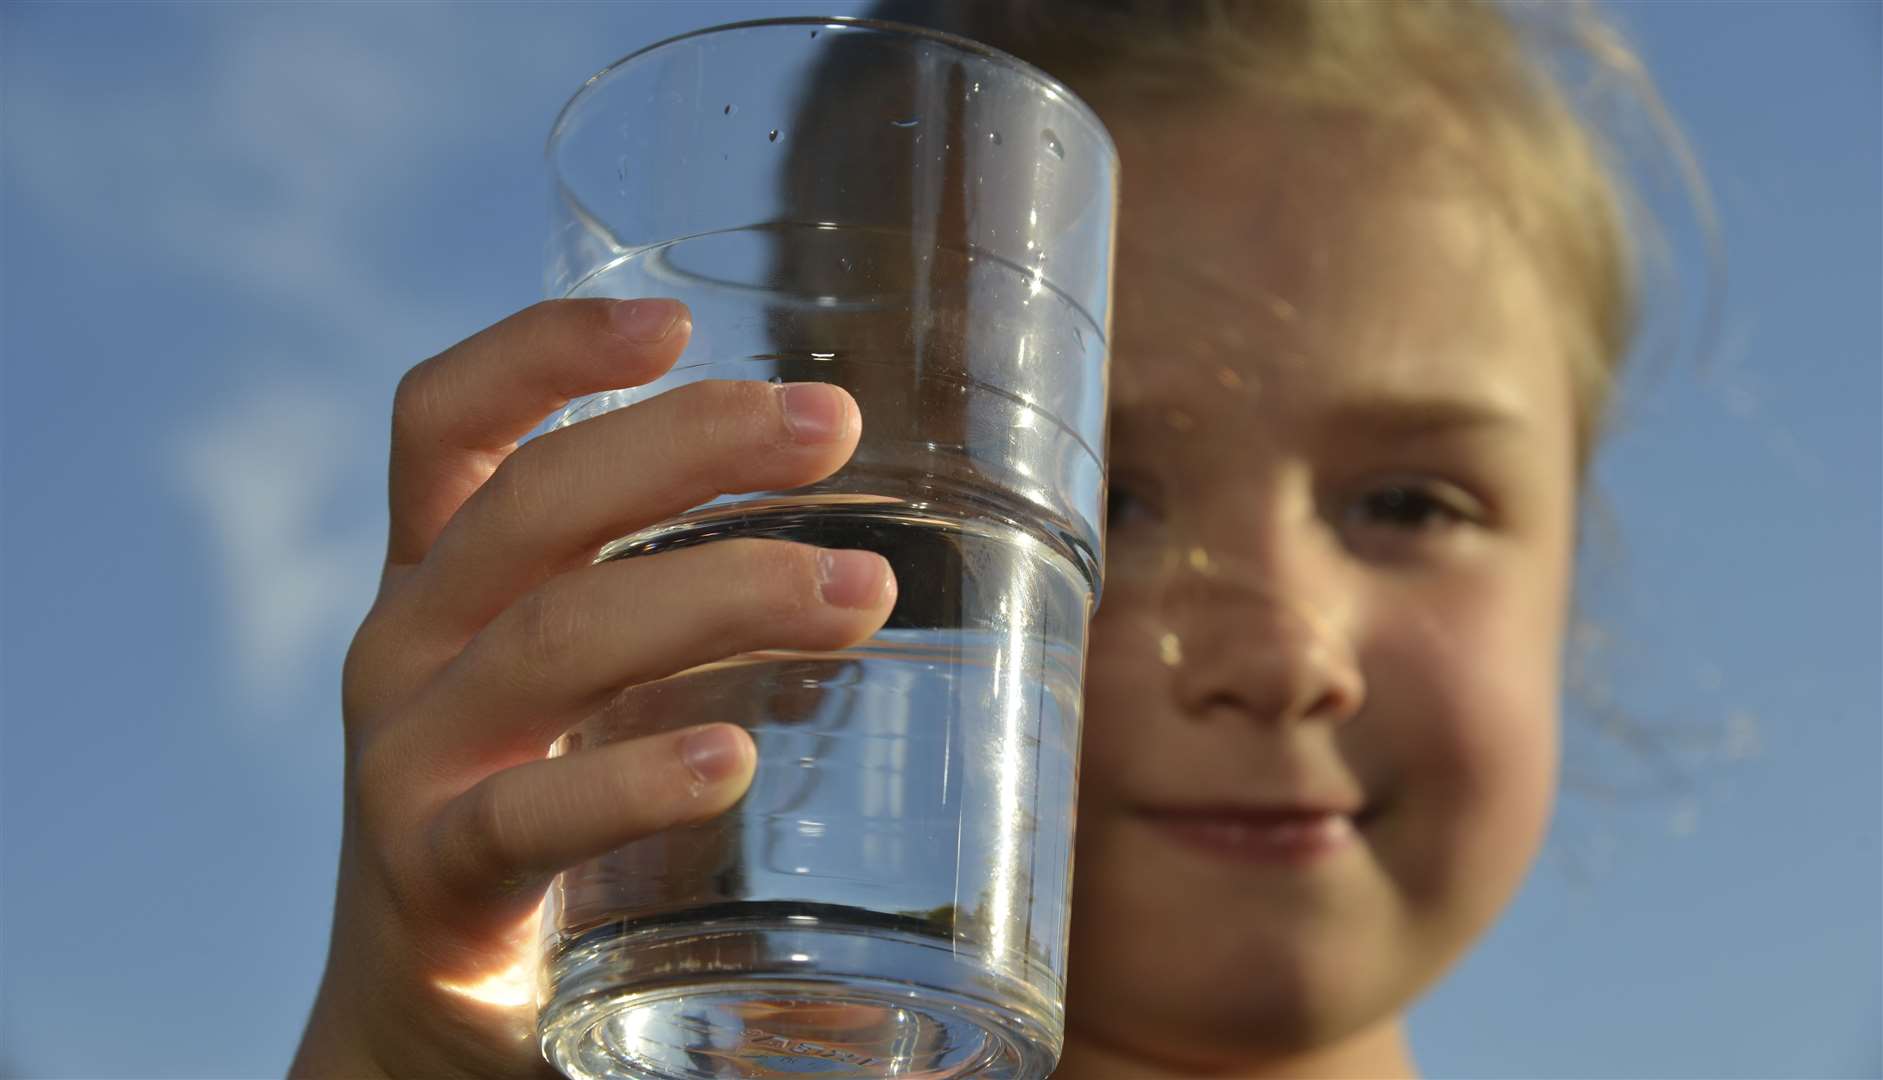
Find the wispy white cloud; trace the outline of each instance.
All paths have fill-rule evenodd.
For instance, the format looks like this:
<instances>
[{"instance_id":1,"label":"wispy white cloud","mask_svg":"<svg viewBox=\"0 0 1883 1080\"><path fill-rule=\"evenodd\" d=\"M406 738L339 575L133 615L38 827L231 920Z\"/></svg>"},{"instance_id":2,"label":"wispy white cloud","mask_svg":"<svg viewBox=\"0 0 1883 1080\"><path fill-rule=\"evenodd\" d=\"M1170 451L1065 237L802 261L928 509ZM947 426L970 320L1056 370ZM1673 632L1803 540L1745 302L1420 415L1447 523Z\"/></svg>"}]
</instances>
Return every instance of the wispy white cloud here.
<instances>
[{"instance_id":1,"label":"wispy white cloud","mask_svg":"<svg viewBox=\"0 0 1883 1080\"><path fill-rule=\"evenodd\" d=\"M186 276L205 298L191 337L196 354L168 358L221 391L173 409L166 458L181 509L215 553L233 691L272 697L331 683L336 655L365 607L378 572L386 409L399 371L502 312L493 298L438 284L463 272L416 239L410 225L450 206L472 234L533 227L541 203L484 187L476 169L534 158L560 97L618 54L702 19L750 16L734 4L611 9L490 5L470 20L433 5L205 5L173 10L162 32L174 35L99 82L72 68L75 46L10 51L7 165L15 197L129 287L141 275ZM517 267L516 281L535 282L535 267ZM139 344L144 363L162 343Z\"/></svg>"},{"instance_id":2,"label":"wispy white cloud","mask_svg":"<svg viewBox=\"0 0 1883 1080\"><path fill-rule=\"evenodd\" d=\"M462 136L476 103L449 100L449 88L463 83L449 52L416 46L439 29L388 7L350 33L289 7L264 17L221 19L205 27L210 56L196 79L143 93L66 99L57 79L22 72L13 91L23 96L9 116L27 128L11 134L34 150L11 162L29 199L78 242L187 270L217 284L228 302L290 307L313 322L358 327L361 339L426 316L404 304L384 250L367 224L394 212L410 185Z\"/></svg>"},{"instance_id":3,"label":"wispy white cloud","mask_svg":"<svg viewBox=\"0 0 1883 1080\"><path fill-rule=\"evenodd\" d=\"M464 330L464 311L411 286L423 256L374 227L410 214L441 176L440 162L479 149L493 96L554 54L540 28L503 71L481 77L470 68L506 39L501 26L464 32L434 7L387 5L368 8L206 7L178 14L197 21L188 39L201 64L132 93L74 94L59 55L25 56L9 78L9 170L29 211L119 271L188 274L206 285L200 342L223 353L186 360L229 390L175 411L167 456L175 492L216 555L232 692L274 699L332 680L336 655L370 601L383 541L382 489L359 480L383 475L386 399L397 372ZM251 325L280 327L258 342Z\"/></svg>"},{"instance_id":4,"label":"wispy white cloud","mask_svg":"<svg viewBox=\"0 0 1883 1080\"><path fill-rule=\"evenodd\" d=\"M330 662L372 600L382 540L371 521L336 522L325 510L338 497L347 469L335 449L361 445L370 433L333 397L258 396L214 423L183 437L177 466L184 491L209 525L221 572L238 687L259 700L278 700L304 686L317 662Z\"/></svg>"}]
</instances>

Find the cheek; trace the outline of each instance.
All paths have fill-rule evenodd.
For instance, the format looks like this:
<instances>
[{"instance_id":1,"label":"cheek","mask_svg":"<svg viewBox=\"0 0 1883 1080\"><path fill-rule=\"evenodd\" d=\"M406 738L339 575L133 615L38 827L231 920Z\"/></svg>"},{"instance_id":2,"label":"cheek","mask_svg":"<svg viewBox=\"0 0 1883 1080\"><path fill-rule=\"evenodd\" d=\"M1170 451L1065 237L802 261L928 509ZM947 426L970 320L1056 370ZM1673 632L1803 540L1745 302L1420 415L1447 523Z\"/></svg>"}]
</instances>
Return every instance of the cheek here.
<instances>
[{"instance_id":1,"label":"cheek","mask_svg":"<svg viewBox=\"0 0 1883 1080\"><path fill-rule=\"evenodd\" d=\"M1419 617L1397 620L1373 639L1367 724L1356 723L1350 733L1356 757L1376 758L1392 818L1380 853L1412 906L1447 908L1475 926L1487 921L1515 889L1540 846L1554 797L1557 757L1559 678L1559 604L1533 590L1502 589L1482 584L1456 590L1448 601L1422 604Z\"/></svg>"},{"instance_id":2,"label":"cheek","mask_svg":"<svg viewBox=\"0 0 1883 1080\"><path fill-rule=\"evenodd\" d=\"M1138 754L1137 741L1152 737L1157 721L1167 709L1169 669L1159 662L1159 638L1163 631L1162 622L1127 595L1108 595L1091 629L1086 672L1083 747L1081 757L1081 804L1101 798L1116 788Z\"/></svg>"}]
</instances>

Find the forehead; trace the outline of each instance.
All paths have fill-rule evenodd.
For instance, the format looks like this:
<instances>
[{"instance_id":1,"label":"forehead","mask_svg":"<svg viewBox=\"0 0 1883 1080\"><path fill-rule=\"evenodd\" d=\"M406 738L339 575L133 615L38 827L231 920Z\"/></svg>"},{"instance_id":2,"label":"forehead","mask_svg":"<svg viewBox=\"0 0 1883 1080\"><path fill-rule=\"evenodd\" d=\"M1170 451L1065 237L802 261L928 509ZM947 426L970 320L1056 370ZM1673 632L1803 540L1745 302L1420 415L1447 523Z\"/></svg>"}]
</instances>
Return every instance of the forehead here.
<instances>
[{"instance_id":1,"label":"forehead","mask_svg":"<svg viewBox=\"0 0 1883 1080\"><path fill-rule=\"evenodd\" d=\"M1105 114L1120 149L1125 176L1116 265L1114 400L1123 407L1137 399L1178 396L1221 409L1243 390L1299 407L1312 398L1377 393L1399 396L1473 394L1503 399L1507 406L1557 407L1567 365L1542 278L1470 174L1468 157L1437 135L1357 117L1315 116L1220 106L1186 113L1123 108Z\"/></svg>"}]
</instances>

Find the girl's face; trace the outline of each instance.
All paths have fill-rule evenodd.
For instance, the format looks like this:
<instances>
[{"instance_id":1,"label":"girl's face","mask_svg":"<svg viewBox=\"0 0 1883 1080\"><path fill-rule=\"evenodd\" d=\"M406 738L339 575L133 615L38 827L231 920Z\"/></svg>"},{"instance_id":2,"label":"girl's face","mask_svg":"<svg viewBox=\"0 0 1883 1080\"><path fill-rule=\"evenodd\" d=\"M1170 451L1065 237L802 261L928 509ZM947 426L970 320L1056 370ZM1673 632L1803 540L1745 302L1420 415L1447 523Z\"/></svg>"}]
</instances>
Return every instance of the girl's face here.
<instances>
[{"instance_id":1,"label":"girl's face","mask_svg":"<svg viewBox=\"0 0 1883 1080\"><path fill-rule=\"evenodd\" d=\"M1525 253L1447 159L1377 125L1265 118L1245 107L1156 115L1127 105L1107 113L1126 176L1117 258L1107 582L1090 644L1069 993L1072 1036L1201 1068L1322 1047L1383 1028L1479 934L1510 897L1540 844L1554 792L1560 648L1570 579L1576 474L1566 333Z\"/></svg>"}]
</instances>

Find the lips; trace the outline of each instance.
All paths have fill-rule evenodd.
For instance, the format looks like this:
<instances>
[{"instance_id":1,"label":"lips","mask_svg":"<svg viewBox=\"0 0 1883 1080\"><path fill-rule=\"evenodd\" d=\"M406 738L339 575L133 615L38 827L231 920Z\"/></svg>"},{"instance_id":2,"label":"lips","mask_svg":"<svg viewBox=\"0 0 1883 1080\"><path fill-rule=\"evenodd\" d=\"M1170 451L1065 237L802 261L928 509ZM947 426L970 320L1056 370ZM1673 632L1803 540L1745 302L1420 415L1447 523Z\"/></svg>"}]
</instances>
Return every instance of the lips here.
<instances>
[{"instance_id":1,"label":"lips","mask_svg":"<svg viewBox=\"0 0 1883 1080\"><path fill-rule=\"evenodd\" d=\"M1216 805L1143 808L1139 816L1164 838L1184 848L1220 858L1235 861L1307 865L1332 855L1353 843L1358 805L1330 802L1244 806Z\"/></svg>"}]
</instances>

